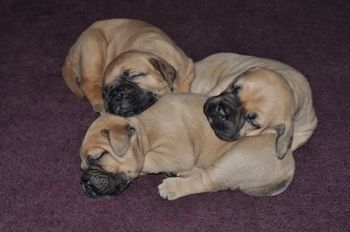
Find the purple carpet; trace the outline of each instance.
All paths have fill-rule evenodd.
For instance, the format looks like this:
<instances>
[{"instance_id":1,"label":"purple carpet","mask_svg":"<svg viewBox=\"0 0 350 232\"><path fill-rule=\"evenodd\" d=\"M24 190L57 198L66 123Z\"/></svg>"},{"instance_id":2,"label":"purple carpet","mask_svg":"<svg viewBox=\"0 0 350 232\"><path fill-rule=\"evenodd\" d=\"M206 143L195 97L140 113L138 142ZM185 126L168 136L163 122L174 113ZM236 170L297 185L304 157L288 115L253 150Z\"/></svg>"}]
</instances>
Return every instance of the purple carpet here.
<instances>
[{"instance_id":1,"label":"purple carpet","mask_svg":"<svg viewBox=\"0 0 350 232\"><path fill-rule=\"evenodd\" d=\"M348 0L316 1L281 1L209 0L197 1L183 0L171 1L157 0L91 1L53 0L49 1L29 0L2 0L0 4L0 121L1 125L0 154L0 232L61 231L201 231L318 231L333 232L350 230L350 110L350 5ZM124 192L117 198L93 200L85 196L80 185L79 148L85 132L96 116L92 111L88 102L80 100L67 89L61 76L61 69L66 52L83 30L96 20L123 17L141 19L162 28L195 61L217 52L233 52L277 59L294 66L307 76L313 91L315 108L319 119L318 130L307 144L295 152L296 172L293 182L283 194L275 197L251 197L238 192L228 191L190 196L171 202L164 200L158 195L157 188L164 176L158 175L141 176Z\"/></svg>"}]
</instances>

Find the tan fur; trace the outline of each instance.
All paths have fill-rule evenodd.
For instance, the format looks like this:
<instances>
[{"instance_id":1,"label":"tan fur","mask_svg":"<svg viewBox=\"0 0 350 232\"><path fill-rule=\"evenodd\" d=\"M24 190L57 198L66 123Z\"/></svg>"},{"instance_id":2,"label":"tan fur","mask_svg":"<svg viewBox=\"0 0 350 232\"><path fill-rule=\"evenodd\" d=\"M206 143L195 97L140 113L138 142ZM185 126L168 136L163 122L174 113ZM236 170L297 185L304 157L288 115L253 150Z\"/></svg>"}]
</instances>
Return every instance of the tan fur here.
<instances>
[{"instance_id":1,"label":"tan fur","mask_svg":"<svg viewBox=\"0 0 350 232\"><path fill-rule=\"evenodd\" d=\"M246 110L257 113L257 120L263 127L259 130L248 131L244 127L241 132L242 135L256 135L266 131L271 131L271 129L279 124L285 124L285 132L280 144L276 144L282 147L286 147L289 139L294 138L290 149L293 151L300 147L311 137L317 126L317 120L313 106L311 90L305 77L299 72L290 66L274 60L242 55L231 53L217 53L195 63L196 77L191 86L191 92L213 96L220 94L223 91L232 83L237 80L236 84L242 86L239 96Z\"/></svg>"},{"instance_id":2,"label":"tan fur","mask_svg":"<svg viewBox=\"0 0 350 232\"><path fill-rule=\"evenodd\" d=\"M80 156L82 161L81 167L84 171L89 167L88 156L97 157L103 152L108 152L99 161L99 165L102 169L111 173L118 173L122 172L132 177L142 174L166 172L178 173L178 177L165 179L159 186L159 192L162 197L171 200L191 194L205 192L209 192L227 189L239 190L252 195L275 195L285 190L292 179L294 174L294 160L291 152L283 159L278 159L275 154L274 145L277 138L273 134L246 137L231 143L218 139L209 124L203 113L203 106L207 97L193 94L167 94L154 105L139 115L134 117L124 118L108 114L100 116L89 128L82 144ZM124 138L128 132L127 128L134 128L136 132L128 141L117 139L112 142L108 141L101 131L108 130L116 138ZM114 154L112 146L128 148L124 154Z\"/></svg>"},{"instance_id":3,"label":"tan fur","mask_svg":"<svg viewBox=\"0 0 350 232\"><path fill-rule=\"evenodd\" d=\"M157 56L162 58L175 68L177 72L174 87L175 92L189 92L190 85L194 77L194 68L192 60L161 30L143 21L127 19L111 19L107 20L98 21L93 24L82 33L70 50L65 60L63 68L63 77L67 85L73 93L80 97L86 97L92 105L95 111L99 112L103 112L103 102L101 90L103 82L104 71L109 64L121 54L128 51L131 62L139 56L138 52L140 52L145 56L152 57ZM141 59L142 63L132 64L126 68L145 69L148 65L146 59ZM116 76L111 77L107 75L107 80L120 77ZM152 77L159 77L161 73L158 73ZM127 66L128 60L122 62ZM109 67L112 69L119 67Z\"/></svg>"}]
</instances>

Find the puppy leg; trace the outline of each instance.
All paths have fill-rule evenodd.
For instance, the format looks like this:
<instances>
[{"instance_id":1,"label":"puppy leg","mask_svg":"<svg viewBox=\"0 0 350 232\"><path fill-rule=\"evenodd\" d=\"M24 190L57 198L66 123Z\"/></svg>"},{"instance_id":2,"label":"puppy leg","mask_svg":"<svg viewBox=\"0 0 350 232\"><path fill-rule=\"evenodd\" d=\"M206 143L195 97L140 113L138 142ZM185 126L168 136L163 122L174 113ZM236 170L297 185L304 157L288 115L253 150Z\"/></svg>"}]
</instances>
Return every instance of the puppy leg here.
<instances>
[{"instance_id":1,"label":"puppy leg","mask_svg":"<svg viewBox=\"0 0 350 232\"><path fill-rule=\"evenodd\" d=\"M185 93L190 92L191 86L192 83L195 77L195 72L192 60L190 60L190 63L186 71L187 76L179 77L175 80L175 83L176 87L174 91L176 93Z\"/></svg>"},{"instance_id":2,"label":"puppy leg","mask_svg":"<svg viewBox=\"0 0 350 232\"><path fill-rule=\"evenodd\" d=\"M187 177L199 174L203 172L203 169L195 167L194 166L191 170L178 173L177 176L178 177Z\"/></svg>"},{"instance_id":3,"label":"puppy leg","mask_svg":"<svg viewBox=\"0 0 350 232\"><path fill-rule=\"evenodd\" d=\"M237 141L230 151L226 153L215 162L215 164L208 168L207 173L214 182L218 189L224 189L239 190L247 194L257 196L271 196L276 195L284 191L288 186L292 180L294 175L295 165L291 150L286 155L283 160L276 157L275 143L276 139L274 135L259 135L257 136L253 136L245 137Z\"/></svg>"},{"instance_id":4,"label":"puppy leg","mask_svg":"<svg viewBox=\"0 0 350 232\"><path fill-rule=\"evenodd\" d=\"M105 38L101 32L97 30L91 30L93 31L88 31L84 34L84 38L81 43L81 58L80 62L81 68L81 88L85 95L88 100L92 106L95 112L104 113L104 104L102 94L103 75L105 66L105 62L107 42Z\"/></svg>"},{"instance_id":5,"label":"puppy leg","mask_svg":"<svg viewBox=\"0 0 350 232\"><path fill-rule=\"evenodd\" d=\"M104 103L102 95L102 83L98 83L90 81L82 81L82 83L81 87L86 97L90 103L94 111L101 114L105 113L104 107ZM91 76L88 78L86 79L91 79Z\"/></svg>"},{"instance_id":6,"label":"puppy leg","mask_svg":"<svg viewBox=\"0 0 350 232\"><path fill-rule=\"evenodd\" d=\"M308 141L313 134L315 130L316 126L316 125L313 127L307 129L309 130L305 130L301 132L294 133L294 136L291 148L292 151L294 151L300 147Z\"/></svg>"},{"instance_id":7,"label":"puppy leg","mask_svg":"<svg viewBox=\"0 0 350 232\"><path fill-rule=\"evenodd\" d=\"M201 172L195 171L196 174L183 178L166 178L158 188L161 196L166 199L173 200L188 195L197 193L210 192L227 189L236 190L240 190L250 195L261 196L271 196L282 192L287 188L293 177L295 165L291 151L286 155L284 159L279 159L276 157L275 144L276 139L274 135L261 135L245 137L236 142L230 151L221 156L214 164Z\"/></svg>"}]
</instances>

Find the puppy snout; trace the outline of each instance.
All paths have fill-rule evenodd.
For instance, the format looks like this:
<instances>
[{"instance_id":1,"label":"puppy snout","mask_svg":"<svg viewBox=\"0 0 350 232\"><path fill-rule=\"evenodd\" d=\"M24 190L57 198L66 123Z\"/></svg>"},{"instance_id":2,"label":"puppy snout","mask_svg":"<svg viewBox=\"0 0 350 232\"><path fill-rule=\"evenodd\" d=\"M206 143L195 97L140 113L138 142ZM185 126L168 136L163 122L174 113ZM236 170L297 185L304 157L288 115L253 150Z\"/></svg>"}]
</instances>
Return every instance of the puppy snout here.
<instances>
[{"instance_id":1,"label":"puppy snout","mask_svg":"<svg viewBox=\"0 0 350 232\"><path fill-rule=\"evenodd\" d=\"M117 92L114 97L113 99L115 102L119 102L123 100L124 98L124 94L121 92Z\"/></svg>"},{"instance_id":2,"label":"puppy snout","mask_svg":"<svg viewBox=\"0 0 350 232\"><path fill-rule=\"evenodd\" d=\"M106 173L99 169L94 167L88 169L82 174L81 179L82 186L84 191L86 195L92 198L102 197L115 196L122 192L123 190L127 188L131 179L124 174L119 174L113 175L109 173Z\"/></svg>"},{"instance_id":3,"label":"puppy snout","mask_svg":"<svg viewBox=\"0 0 350 232\"><path fill-rule=\"evenodd\" d=\"M86 182L82 184L84 192L88 195L86 196L88 196L92 198L96 198L97 197L97 193L94 190L92 183L89 181Z\"/></svg>"},{"instance_id":4,"label":"puppy snout","mask_svg":"<svg viewBox=\"0 0 350 232\"><path fill-rule=\"evenodd\" d=\"M204 106L204 112L207 117L209 122L215 133L220 139L227 141L233 141L238 139L241 137L240 133L240 129L242 125L241 119L242 111L240 107L235 108L233 102L231 106L230 104L231 102L221 96L215 96L217 97L212 97L208 99Z\"/></svg>"},{"instance_id":5,"label":"puppy snout","mask_svg":"<svg viewBox=\"0 0 350 232\"><path fill-rule=\"evenodd\" d=\"M215 107L214 112L217 117L221 120L226 120L228 119L229 111L228 113L228 108L223 105L220 103L218 103Z\"/></svg>"},{"instance_id":6,"label":"puppy snout","mask_svg":"<svg viewBox=\"0 0 350 232\"><path fill-rule=\"evenodd\" d=\"M123 81L117 83L115 87L108 89L107 87L104 94L105 108L106 112L114 114L125 117L129 117L137 114L141 112L147 108L154 103L156 99L152 92L144 90L135 84L129 81Z\"/></svg>"}]
</instances>

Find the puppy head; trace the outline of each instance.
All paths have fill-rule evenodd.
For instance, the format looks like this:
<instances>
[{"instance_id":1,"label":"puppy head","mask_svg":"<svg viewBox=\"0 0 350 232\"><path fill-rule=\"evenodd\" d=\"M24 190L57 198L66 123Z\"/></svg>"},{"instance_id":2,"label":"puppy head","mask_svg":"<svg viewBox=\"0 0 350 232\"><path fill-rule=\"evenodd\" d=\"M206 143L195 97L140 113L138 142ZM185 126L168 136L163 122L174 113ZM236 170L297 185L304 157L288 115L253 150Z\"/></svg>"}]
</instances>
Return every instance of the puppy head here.
<instances>
[{"instance_id":1,"label":"puppy head","mask_svg":"<svg viewBox=\"0 0 350 232\"><path fill-rule=\"evenodd\" d=\"M161 58L150 53L135 51L128 51L116 57L106 68L104 79L103 96L105 104L105 110L110 113L126 117L138 114L140 113L152 105L163 95L172 91L176 75L176 70L168 62Z\"/></svg>"},{"instance_id":2,"label":"puppy head","mask_svg":"<svg viewBox=\"0 0 350 232\"><path fill-rule=\"evenodd\" d=\"M277 136L276 149L278 157L282 158L287 152L291 145L293 133L292 120L294 113L294 96L288 84L282 76L266 68L253 68L242 74L237 77L230 86L219 95L209 98L204 106L204 112L217 136L222 139L228 141L232 141L245 136L252 136L264 133L275 133Z\"/></svg>"},{"instance_id":3,"label":"puppy head","mask_svg":"<svg viewBox=\"0 0 350 232\"><path fill-rule=\"evenodd\" d=\"M80 152L82 173L81 180L85 192L89 197L112 196L117 195L125 189L133 179L139 175L143 165L143 158L139 146L135 128L132 127L126 119L108 114L101 116L91 125L86 134L82 144Z\"/></svg>"},{"instance_id":4,"label":"puppy head","mask_svg":"<svg viewBox=\"0 0 350 232\"><path fill-rule=\"evenodd\" d=\"M244 117L245 111L237 93L238 89L233 88L229 88L217 96L212 97L208 99L204 105L204 111L209 121L217 136L222 139L228 141L232 141L237 139L241 137L240 130L245 122Z\"/></svg>"}]
</instances>

